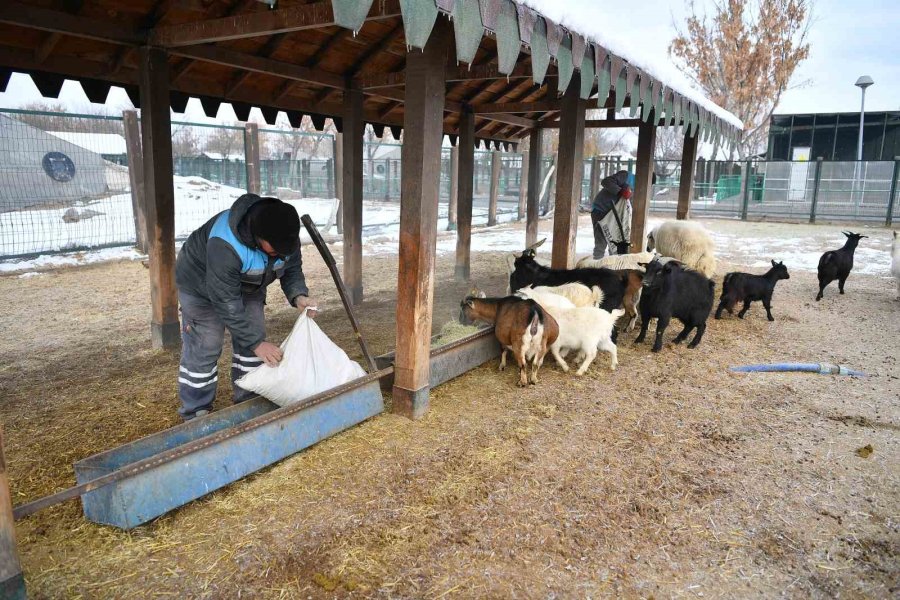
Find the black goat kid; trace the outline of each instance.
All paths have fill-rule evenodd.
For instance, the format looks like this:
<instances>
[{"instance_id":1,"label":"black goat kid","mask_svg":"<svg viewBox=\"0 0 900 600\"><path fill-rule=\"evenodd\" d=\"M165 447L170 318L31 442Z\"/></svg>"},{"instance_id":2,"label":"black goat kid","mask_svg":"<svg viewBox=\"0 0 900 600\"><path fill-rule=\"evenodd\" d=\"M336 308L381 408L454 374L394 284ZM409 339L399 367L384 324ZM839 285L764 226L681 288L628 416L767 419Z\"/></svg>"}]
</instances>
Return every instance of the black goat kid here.
<instances>
[{"instance_id":1,"label":"black goat kid","mask_svg":"<svg viewBox=\"0 0 900 600\"><path fill-rule=\"evenodd\" d=\"M685 340L690 332L696 327L696 333L688 348L695 348L702 339L714 300L714 283L698 272L685 268L678 262L672 261L663 265L656 260L647 264L643 282L643 290L640 303L641 321L641 330L634 344L642 343L646 335L650 319L657 317L656 338L651 351L658 352L662 349L663 334L671 319L676 318L684 324L684 328L673 341L677 344Z\"/></svg>"},{"instance_id":2,"label":"black goat kid","mask_svg":"<svg viewBox=\"0 0 900 600\"><path fill-rule=\"evenodd\" d=\"M840 294L844 294L844 284L853 267L854 261L854 252L860 240L869 236L848 232L841 232L848 238L843 247L837 250L825 252L821 257L818 264L818 271L819 291L815 301L821 300L826 286L837 279Z\"/></svg>"},{"instance_id":3,"label":"black goat kid","mask_svg":"<svg viewBox=\"0 0 900 600\"><path fill-rule=\"evenodd\" d=\"M771 311L771 301L776 283L780 280L790 278L788 271L782 262L777 263L772 259L772 268L762 276L739 272L731 272L726 275L723 281L723 291L715 315L715 319L720 319L723 309L733 315L733 309L738 302L743 302L743 306L738 315L742 320L753 301L762 301L769 321L774 321Z\"/></svg>"}]
</instances>

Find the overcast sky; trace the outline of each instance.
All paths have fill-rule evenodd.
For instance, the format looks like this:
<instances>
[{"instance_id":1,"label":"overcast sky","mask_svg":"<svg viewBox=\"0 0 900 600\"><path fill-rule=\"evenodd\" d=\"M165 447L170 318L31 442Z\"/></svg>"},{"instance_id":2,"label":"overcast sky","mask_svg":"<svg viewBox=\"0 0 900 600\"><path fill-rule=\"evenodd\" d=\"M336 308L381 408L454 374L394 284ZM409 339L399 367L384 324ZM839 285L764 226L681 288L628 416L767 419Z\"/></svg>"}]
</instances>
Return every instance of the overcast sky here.
<instances>
[{"instance_id":1,"label":"overcast sky","mask_svg":"<svg viewBox=\"0 0 900 600\"><path fill-rule=\"evenodd\" d=\"M870 75L876 84L867 91L866 110L900 110L900 3L896 0L814 0L814 21L810 37L811 56L795 73L795 82L800 85L786 93L776 111L781 113L859 111L860 92L853 85L859 75ZM600 20L609 22L614 36L641 45L641 55L665 58L668 44L674 35L674 23L684 23L687 12L686 5L679 0L644 0L628 3L594 0L556 0L571 5L572 10L595 10ZM14 74L6 93L0 94L0 107L17 107L30 102L52 100L42 99L29 77ZM88 108L88 102L77 82L66 81L59 100L72 112ZM116 111L131 105L123 90L113 89L107 103L109 109ZM198 100L191 99L186 117L192 120L205 120ZM228 105L223 105L218 116L223 121L236 120ZM697 6L708 6L711 0L697 0Z\"/></svg>"}]
</instances>

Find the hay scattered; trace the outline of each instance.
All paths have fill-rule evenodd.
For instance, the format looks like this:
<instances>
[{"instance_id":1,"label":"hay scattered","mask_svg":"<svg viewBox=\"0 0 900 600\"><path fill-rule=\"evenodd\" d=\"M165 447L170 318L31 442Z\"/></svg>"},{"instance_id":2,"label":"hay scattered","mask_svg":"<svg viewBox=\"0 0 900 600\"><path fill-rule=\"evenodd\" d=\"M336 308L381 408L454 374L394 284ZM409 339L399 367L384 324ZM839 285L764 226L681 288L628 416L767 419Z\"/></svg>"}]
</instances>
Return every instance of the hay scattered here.
<instances>
[{"instance_id":1,"label":"hay scattered","mask_svg":"<svg viewBox=\"0 0 900 600\"><path fill-rule=\"evenodd\" d=\"M437 337L433 338L431 344L432 348L440 347L478 332L480 328L474 325L464 325L455 320L450 320L443 324Z\"/></svg>"},{"instance_id":2,"label":"hay scattered","mask_svg":"<svg viewBox=\"0 0 900 600\"><path fill-rule=\"evenodd\" d=\"M387 413L129 533L85 522L76 501L45 511L16 525L30 593L36 597L139 597L148 595L206 598L244 596L266 598L357 596L427 597L636 596L716 595L883 596L898 576L898 534L889 525L900 498L897 393L895 348L900 323L879 318L895 291L883 280L858 276L856 292L815 305L815 275L800 273L776 293L776 323L770 325L755 306L745 320L712 321L697 351L667 344L658 356L623 335L616 373L601 361L577 379L545 361L537 387L516 389L514 369L499 374L493 362L432 391L430 411L422 421L410 421ZM146 274L138 264L122 264L75 270L26 280L0 280L1 324L8 333L0 343L0 416L5 426L9 471L16 505L73 483L71 462L175 424L177 355L146 351ZM831 361L859 364L874 374L865 381L800 378L787 374L764 378L727 373L736 339L743 354L763 363L832 347ZM374 353L394 347L393 289L396 258L366 259L367 296L358 316ZM466 286L452 283L453 256L439 257L435 314L451 315ZM340 311L324 311L318 322L336 342L358 358L353 334ZM496 269L497 254L474 255L473 272L488 291L502 291L506 275ZM296 314L273 293L267 307L273 340L289 331ZM309 282L332 307L338 303L322 264L310 256L305 263ZM857 318L820 327L822 311L839 309ZM869 441L878 451L862 462L852 452ZM217 407L230 402L229 385L221 385ZM20 353L23 339L35 339L36 353ZM89 286L104 298L82 293ZM80 299L60 306L59 297ZM228 371L227 352L219 371Z\"/></svg>"}]
</instances>

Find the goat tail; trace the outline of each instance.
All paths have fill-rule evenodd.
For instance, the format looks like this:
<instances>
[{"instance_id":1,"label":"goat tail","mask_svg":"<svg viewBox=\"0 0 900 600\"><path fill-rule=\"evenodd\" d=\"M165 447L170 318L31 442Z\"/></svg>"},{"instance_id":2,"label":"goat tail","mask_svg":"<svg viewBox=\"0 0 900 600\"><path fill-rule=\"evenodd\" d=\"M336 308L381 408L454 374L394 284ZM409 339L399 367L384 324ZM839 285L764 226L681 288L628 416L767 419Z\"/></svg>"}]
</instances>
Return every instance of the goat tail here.
<instances>
[{"instance_id":1,"label":"goat tail","mask_svg":"<svg viewBox=\"0 0 900 600\"><path fill-rule=\"evenodd\" d=\"M610 314L612 315L614 319L617 319L623 316L626 312L624 309L620 308L616 309L614 309Z\"/></svg>"},{"instance_id":2,"label":"goat tail","mask_svg":"<svg viewBox=\"0 0 900 600\"><path fill-rule=\"evenodd\" d=\"M529 320L529 331L532 336L536 336L540 328L544 321L544 314L537 302L534 302L530 309L528 318Z\"/></svg>"}]
</instances>

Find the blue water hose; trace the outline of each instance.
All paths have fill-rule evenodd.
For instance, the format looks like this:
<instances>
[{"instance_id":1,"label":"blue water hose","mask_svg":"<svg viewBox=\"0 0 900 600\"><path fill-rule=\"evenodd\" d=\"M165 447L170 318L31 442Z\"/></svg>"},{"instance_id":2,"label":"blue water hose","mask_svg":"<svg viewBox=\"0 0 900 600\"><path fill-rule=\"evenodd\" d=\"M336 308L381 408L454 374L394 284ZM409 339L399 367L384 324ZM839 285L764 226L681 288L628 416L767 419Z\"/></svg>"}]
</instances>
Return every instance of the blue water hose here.
<instances>
[{"instance_id":1,"label":"blue water hose","mask_svg":"<svg viewBox=\"0 0 900 600\"><path fill-rule=\"evenodd\" d=\"M809 372L821 374L843 375L857 377L866 377L865 373L851 369L843 365L836 365L828 363L776 363L772 364L765 364L738 366L731 367L730 370L734 372Z\"/></svg>"}]
</instances>

